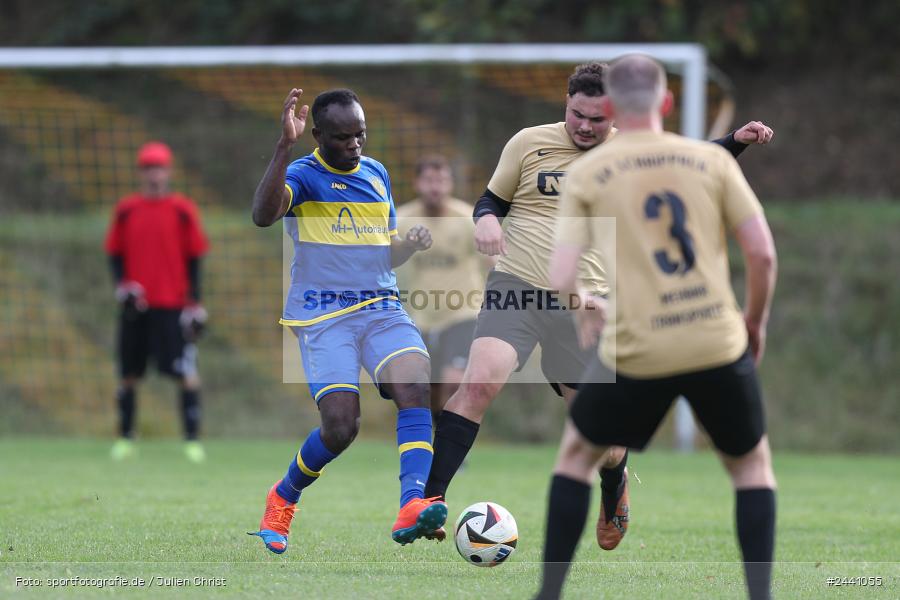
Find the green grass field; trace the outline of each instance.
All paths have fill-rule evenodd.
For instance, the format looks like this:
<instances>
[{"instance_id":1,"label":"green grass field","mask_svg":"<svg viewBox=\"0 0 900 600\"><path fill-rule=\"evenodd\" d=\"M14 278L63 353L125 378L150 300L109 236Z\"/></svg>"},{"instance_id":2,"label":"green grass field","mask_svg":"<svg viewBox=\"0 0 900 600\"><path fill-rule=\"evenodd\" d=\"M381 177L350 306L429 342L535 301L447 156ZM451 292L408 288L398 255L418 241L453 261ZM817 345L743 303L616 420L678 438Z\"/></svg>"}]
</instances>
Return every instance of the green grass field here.
<instances>
[{"instance_id":1,"label":"green grass field","mask_svg":"<svg viewBox=\"0 0 900 600\"><path fill-rule=\"evenodd\" d=\"M479 446L450 489L451 519L472 501L493 500L505 506L517 517L521 541L510 562L490 570L464 564L450 540L441 544L422 540L402 548L390 540L389 531L397 510L397 454L390 442L360 441L328 468L324 478L304 494L287 553L280 557L267 553L258 539L245 535L257 526L265 493L297 448L290 442L210 441L210 461L203 468L186 463L176 442L143 442L138 459L121 465L109 462L107 441L14 439L0 441L0 597L143 597L412 598L528 598L537 587L547 485L554 454L552 446ZM599 550L592 539L594 507L567 590L569 598L742 598L742 572L732 531L732 493L712 454L683 455L653 452L633 455L632 526L621 547L610 553ZM776 468L780 486L775 590L778 598L900 598L900 463L893 457L776 454ZM118 577L154 582L143 588L50 588L49 578ZM827 577L883 576L882 587L827 587ZM164 587L155 578L225 578L226 586ZM16 577L40 579L41 587L16 586Z\"/></svg>"}]
</instances>

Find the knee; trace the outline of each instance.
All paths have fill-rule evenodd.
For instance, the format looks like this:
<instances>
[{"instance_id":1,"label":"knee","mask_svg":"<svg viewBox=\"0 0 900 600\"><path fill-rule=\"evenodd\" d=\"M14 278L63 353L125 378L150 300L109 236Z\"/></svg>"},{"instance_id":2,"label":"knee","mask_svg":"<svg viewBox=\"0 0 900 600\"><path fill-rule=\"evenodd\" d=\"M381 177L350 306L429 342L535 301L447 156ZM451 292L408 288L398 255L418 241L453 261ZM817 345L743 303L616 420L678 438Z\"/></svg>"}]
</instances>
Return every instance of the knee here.
<instances>
[{"instance_id":1,"label":"knee","mask_svg":"<svg viewBox=\"0 0 900 600\"><path fill-rule=\"evenodd\" d=\"M360 418L357 416L345 416L336 418L323 419L320 430L320 434L325 445L331 452L338 454L347 448L353 441L359 432L360 424Z\"/></svg>"},{"instance_id":2,"label":"knee","mask_svg":"<svg viewBox=\"0 0 900 600\"><path fill-rule=\"evenodd\" d=\"M560 446L554 471L555 474L562 475L575 480L590 484L596 475L598 466L608 449L604 447L596 447L578 434L571 423L567 423Z\"/></svg>"},{"instance_id":3,"label":"knee","mask_svg":"<svg viewBox=\"0 0 900 600\"><path fill-rule=\"evenodd\" d=\"M431 404L431 385L425 381L397 384L393 384L392 394L394 401L399 409L416 408L430 408Z\"/></svg>"},{"instance_id":4,"label":"knee","mask_svg":"<svg viewBox=\"0 0 900 600\"><path fill-rule=\"evenodd\" d=\"M502 386L498 384L487 381L471 380L460 385L452 399L453 404L453 408L460 409L465 417L469 414L477 416L482 416ZM453 412L459 412L458 409ZM449 401L447 406L450 407Z\"/></svg>"},{"instance_id":5,"label":"knee","mask_svg":"<svg viewBox=\"0 0 900 600\"><path fill-rule=\"evenodd\" d=\"M613 446L607 452L604 463L604 467L613 468L620 464L626 453L625 447Z\"/></svg>"},{"instance_id":6,"label":"knee","mask_svg":"<svg viewBox=\"0 0 900 600\"><path fill-rule=\"evenodd\" d=\"M452 387L454 391L459 384L463 379L464 375L464 370L451 367L447 367L441 370L441 383Z\"/></svg>"},{"instance_id":7,"label":"knee","mask_svg":"<svg viewBox=\"0 0 900 600\"><path fill-rule=\"evenodd\" d=\"M751 488L775 488L776 484L771 462L771 455L767 440L765 436L754 448L745 454L738 457L724 457L724 464L736 489Z\"/></svg>"}]
</instances>

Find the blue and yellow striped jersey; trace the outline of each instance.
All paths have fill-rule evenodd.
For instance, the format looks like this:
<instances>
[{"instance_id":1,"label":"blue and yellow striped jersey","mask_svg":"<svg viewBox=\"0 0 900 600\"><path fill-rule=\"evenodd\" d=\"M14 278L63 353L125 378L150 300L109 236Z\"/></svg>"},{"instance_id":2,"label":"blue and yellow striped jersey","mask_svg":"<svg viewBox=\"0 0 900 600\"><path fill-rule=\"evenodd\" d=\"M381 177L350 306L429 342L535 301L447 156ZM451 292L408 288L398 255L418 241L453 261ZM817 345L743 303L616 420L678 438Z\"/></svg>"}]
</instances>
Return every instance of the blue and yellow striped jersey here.
<instances>
[{"instance_id":1,"label":"blue and yellow striped jersey","mask_svg":"<svg viewBox=\"0 0 900 600\"><path fill-rule=\"evenodd\" d=\"M389 176L384 165L364 155L355 169L340 172L324 162L317 150L291 163L286 172L286 186L291 194L291 203L283 219L285 232L293 240L294 254L291 270L291 283L281 322L287 325L309 325L360 309L397 308L396 278L391 266L390 238L398 232Z\"/></svg>"}]
</instances>

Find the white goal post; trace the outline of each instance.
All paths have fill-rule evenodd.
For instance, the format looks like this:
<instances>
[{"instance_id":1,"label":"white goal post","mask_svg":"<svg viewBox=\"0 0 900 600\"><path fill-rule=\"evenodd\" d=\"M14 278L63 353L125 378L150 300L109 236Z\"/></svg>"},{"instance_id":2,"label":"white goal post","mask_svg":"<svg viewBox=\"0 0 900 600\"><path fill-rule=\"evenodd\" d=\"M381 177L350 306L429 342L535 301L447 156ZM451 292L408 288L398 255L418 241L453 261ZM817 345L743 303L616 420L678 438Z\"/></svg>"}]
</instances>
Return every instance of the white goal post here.
<instances>
[{"instance_id":1,"label":"white goal post","mask_svg":"<svg viewBox=\"0 0 900 600\"><path fill-rule=\"evenodd\" d=\"M0 68L56 68L183 67L243 65L340 65L438 63L577 63L592 60L609 60L627 53L636 52L652 56L683 77L681 130L684 135L698 139L705 138L707 58L704 46L697 44L393 44L389 45L293 46L126 47L8 48L0 49Z\"/></svg>"}]
</instances>

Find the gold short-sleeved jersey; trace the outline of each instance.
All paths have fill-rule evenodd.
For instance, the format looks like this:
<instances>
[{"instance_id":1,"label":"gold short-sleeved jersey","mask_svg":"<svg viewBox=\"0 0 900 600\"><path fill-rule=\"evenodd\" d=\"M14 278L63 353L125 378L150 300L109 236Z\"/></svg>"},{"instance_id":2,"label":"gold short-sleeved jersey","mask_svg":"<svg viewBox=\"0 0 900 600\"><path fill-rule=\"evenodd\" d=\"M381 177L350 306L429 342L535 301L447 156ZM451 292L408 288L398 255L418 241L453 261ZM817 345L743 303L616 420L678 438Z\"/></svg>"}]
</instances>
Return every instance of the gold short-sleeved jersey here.
<instances>
[{"instance_id":1,"label":"gold short-sleeved jersey","mask_svg":"<svg viewBox=\"0 0 900 600\"><path fill-rule=\"evenodd\" d=\"M549 265L552 252L556 216L564 179L571 164L586 153L575 145L566 131L564 122L525 128L512 137L505 146L487 189L512 205L503 223L508 254L500 258L495 268L520 278L538 288L549 289ZM601 266L596 255L587 254L582 261L579 272L580 283L588 291L605 292L606 287ZM614 135L615 130L611 130L607 140Z\"/></svg>"},{"instance_id":2,"label":"gold short-sleeved jersey","mask_svg":"<svg viewBox=\"0 0 900 600\"><path fill-rule=\"evenodd\" d=\"M474 241L473 206L461 200L450 197L445 204L447 216L427 218L421 201L415 200L397 208L399 235L404 236L413 225L421 224L428 228L432 237L432 246L428 251L417 252L403 265L396 270L400 287L408 293L405 307L418 327L424 331L438 330L467 319L474 319L478 314L486 270L485 258L477 252Z\"/></svg>"},{"instance_id":3,"label":"gold short-sleeved jersey","mask_svg":"<svg viewBox=\"0 0 900 600\"><path fill-rule=\"evenodd\" d=\"M589 152L570 169L556 231L557 243L572 243L600 251L610 286L613 310L603 332L599 354L604 364L630 377L659 377L709 368L737 361L748 345L742 314L731 287L725 233L763 210L734 158L720 146L667 133L644 131L619 133L615 139ZM615 218L615 236L609 235L609 220L590 217Z\"/></svg>"}]
</instances>

